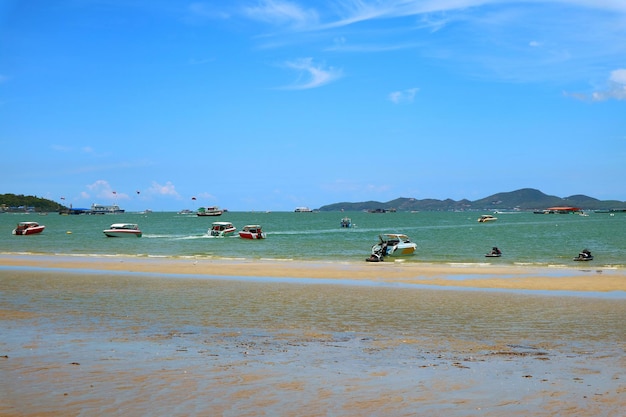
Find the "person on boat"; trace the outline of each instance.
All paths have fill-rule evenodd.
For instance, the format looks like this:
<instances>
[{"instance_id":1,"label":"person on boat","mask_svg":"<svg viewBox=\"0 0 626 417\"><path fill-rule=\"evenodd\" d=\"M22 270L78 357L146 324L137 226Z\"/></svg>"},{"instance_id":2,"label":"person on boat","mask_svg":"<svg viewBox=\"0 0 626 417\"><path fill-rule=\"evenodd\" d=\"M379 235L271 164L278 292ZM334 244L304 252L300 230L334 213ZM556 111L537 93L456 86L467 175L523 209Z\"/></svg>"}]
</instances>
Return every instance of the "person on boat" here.
<instances>
[{"instance_id":1,"label":"person on boat","mask_svg":"<svg viewBox=\"0 0 626 417\"><path fill-rule=\"evenodd\" d=\"M381 246L381 257L383 257L387 255L388 253L388 244L387 242L383 242Z\"/></svg>"},{"instance_id":2,"label":"person on boat","mask_svg":"<svg viewBox=\"0 0 626 417\"><path fill-rule=\"evenodd\" d=\"M579 254L579 258L590 258L591 256L591 252L587 249L583 249Z\"/></svg>"},{"instance_id":3,"label":"person on boat","mask_svg":"<svg viewBox=\"0 0 626 417\"><path fill-rule=\"evenodd\" d=\"M494 255L500 255L502 254L501 250L497 247L492 247L491 253L489 254Z\"/></svg>"}]
</instances>

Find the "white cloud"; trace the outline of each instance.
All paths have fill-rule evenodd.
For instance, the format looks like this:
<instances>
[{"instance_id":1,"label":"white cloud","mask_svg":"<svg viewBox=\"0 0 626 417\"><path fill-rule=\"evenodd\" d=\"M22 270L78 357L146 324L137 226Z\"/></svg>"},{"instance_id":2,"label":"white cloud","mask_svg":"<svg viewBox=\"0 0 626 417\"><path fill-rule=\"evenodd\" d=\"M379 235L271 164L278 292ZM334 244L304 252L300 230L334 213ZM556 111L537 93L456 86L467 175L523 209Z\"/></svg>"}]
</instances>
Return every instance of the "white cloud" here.
<instances>
[{"instance_id":1,"label":"white cloud","mask_svg":"<svg viewBox=\"0 0 626 417\"><path fill-rule=\"evenodd\" d=\"M296 70L299 74L297 82L290 86L284 88L289 89L299 89L297 90L316 88L325 85L338 79L343 75L341 70L331 67L324 67L323 65L314 63L312 58L304 58L284 63L286 67Z\"/></svg>"},{"instance_id":2,"label":"white cloud","mask_svg":"<svg viewBox=\"0 0 626 417\"><path fill-rule=\"evenodd\" d=\"M317 23L318 19L318 15L316 11L312 9L304 9L295 3L279 0L262 0L257 7L249 7L244 9L245 14L254 20L258 20L276 25L284 25L299 28L307 27Z\"/></svg>"},{"instance_id":3,"label":"white cloud","mask_svg":"<svg viewBox=\"0 0 626 417\"><path fill-rule=\"evenodd\" d=\"M415 96L419 90L419 88L405 89L407 90L397 91L391 92L388 96L389 100L396 104L405 103L413 103Z\"/></svg>"},{"instance_id":4,"label":"white cloud","mask_svg":"<svg viewBox=\"0 0 626 417\"><path fill-rule=\"evenodd\" d=\"M172 196L178 198L182 196L177 192L173 183L169 181L162 185L158 183L153 181L151 187L148 189L148 193L159 196Z\"/></svg>"},{"instance_id":5,"label":"white cloud","mask_svg":"<svg viewBox=\"0 0 626 417\"><path fill-rule=\"evenodd\" d=\"M349 25L355 23L370 20L425 15L430 26L437 30L444 26L448 23L448 17L444 15L436 20L432 20L427 14L453 11L460 11L485 6L502 4L507 2L502 0L400 0L378 1L355 0L338 1L338 5L343 11L343 17L328 26L335 27ZM562 3L600 10L620 12L626 12L626 2L622 0L543 0L543 2L558 4ZM537 1L533 0L520 0L517 4L527 4L531 5Z\"/></svg>"},{"instance_id":6,"label":"white cloud","mask_svg":"<svg viewBox=\"0 0 626 417\"><path fill-rule=\"evenodd\" d=\"M105 180L97 180L97 181L87 186L87 189L92 193L86 195L93 195L97 198L107 201L128 200L129 198L128 194L122 193L117 191Z\"/></svg>"},{"instance_id":7,"label":"white cloud","mask_svg":"<svg viewBox=\"0 0 626 417\"><path fill-rule=\"evenodd\" d=\"M610 81L614 83L620 84L624 86L626 86L626 69L619 69L611 72Z\"/></svg>"},{"instance_id":8,"label":"white cloud","mask_svg":"<svg viewBox=\"0 0 626 417\"><path fill-rule=\"evenodd\" d=\"M509 0L389 0L385 1L375 0L335 0L327 10L335 12L334 17L327 18L325 23L321 23L322 19L319 12L312 8L305 9L296 3L284 0L260 0L257 6L247 7L243 9L244 14L249 18L275 25L289 26L299 29L311 30L343 27L367 21L418 16L422 16L422 24L436 31L448 25L454 18L447 12L460 12L475 8L506 3ZM513 3L521 5L532 5L538 1L550 4L562 4L612 12L626 12L626 1L622 0L523 0ZM206 7L199 3L194 3L189 7L197 14L207 14ZM323 6L324 2L317 2L315 6Z\"/></svg>"},{"instance_id":9,"label":"white cloud","mask_svg":"<svg viewBox=\"0 0 626 417\"><path fill-rule=\"evenodd\" d=\"M565 95L582 100L602 101L613 100L626 100L626 69L618 69L611 72L605 89L592 92L591 94L577 93L565 93Z\"/></svg>"}]
</instances>

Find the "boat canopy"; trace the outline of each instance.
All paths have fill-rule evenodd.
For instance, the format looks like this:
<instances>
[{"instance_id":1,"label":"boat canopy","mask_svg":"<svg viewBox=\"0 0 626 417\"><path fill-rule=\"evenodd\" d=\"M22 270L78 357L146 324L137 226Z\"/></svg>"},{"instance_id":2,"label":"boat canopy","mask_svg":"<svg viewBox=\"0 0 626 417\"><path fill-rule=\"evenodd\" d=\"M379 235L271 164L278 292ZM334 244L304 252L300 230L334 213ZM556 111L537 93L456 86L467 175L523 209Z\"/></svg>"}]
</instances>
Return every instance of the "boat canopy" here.
<instances>
[{"instance_id":1,"label":"boat canopy","mask_svg":"<svg viewBox=\"0 0 626 417\"><path fill-rule=\"evenodd\" d=\"M403 234L382 234L384 235L379 235L380 242L399 241L406 242L410 242L410 240L408 236Z\"/></svg>"},{"instance_id":2,"label":"boat canopy","mask_svg":"<svg viewBox=\"0 0 626 417\"><path fill-rule=\"evenodd\" d=\"M110 229L123 229L134 230L138 229L138 225L137 224L123 223L115 223L110 226Z\"/></svg>"},{"instance_id":3,"label":"boat canopy","mask_svg":"<svg viewBox=\"0 0 626 417\"><path fill-rule=\"evenodd\" d=\"M581 212L582 210L581 208L575 207L551 207L546 210L559 213L572 213Z\"/></svg>"}]
</instances>

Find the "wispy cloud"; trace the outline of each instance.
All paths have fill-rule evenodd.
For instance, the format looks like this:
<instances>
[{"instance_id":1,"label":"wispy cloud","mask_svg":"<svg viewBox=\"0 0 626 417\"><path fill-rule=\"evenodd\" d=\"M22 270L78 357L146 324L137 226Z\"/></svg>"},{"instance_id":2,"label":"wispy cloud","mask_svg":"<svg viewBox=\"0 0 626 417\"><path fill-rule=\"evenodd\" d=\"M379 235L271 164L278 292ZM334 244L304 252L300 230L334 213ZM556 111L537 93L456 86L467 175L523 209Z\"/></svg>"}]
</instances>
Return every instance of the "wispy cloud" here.
<instances>
[{"instance_id":1,"label":"wispy cloud","mask_svg":"<svg viewBox=\"0 0 626 417\"><path fill-rule=\"evenodd\" d=\"M180 194L176 190L175 186L172 182L168 181L163 185L153 181L151 186L148 190L148 193L152 195L163 196L167 196L172 197L181 198Z\"/></svg>"},{"instance_id":2,"label":"wispy cloud","mask_svg":"<svg viewBox=\"0 0 626 417\"><path fill-rule=\"evenodd\" d=\"M285 89L294 89L299 90L316 88L332 82L342 77L342 71L343 70L331 67L326 67L322 64L316 64L312 58L304 58L293 61L289 61L284 64L287 68L295 70L298 72L298 78L295 83L289 86L283 87Z\"/></svg>"},{"instance_id":3,"label":"wispy cloud","mask_svg":"<svg viewBox=\"0 0 626 417\"><path fill-rule=\"evenodd\" d=\"M454 11L462 11L472 8L493 5L501 5L503 0L395 0L385 1L375 0L371 1L363 0L345 0L337 2L337 9L341 11L341 17L331 23L327 24L328 27L344 26L370 20L417 16L424 16L422 23L426 23L436 30L446 25L450 20L450 16L445 15L445 12ZM619 12L626 12L626 3L622 0L543 0L544 3L562 4L567 3L573 6L579 6L592 9ZM537 1L531 0L520 0L517 4L527 4L531 5ZM440 14L438 18L433 18L436 14Z\"/></svg>"},{"instance_id":4,"label":"wispy cloud","mask_svg":"<svg viewBox=\"0 0 626 417\"><path fill-rule=\"evenodd\" d=\"M81 195L85 198L89 198L94 197L108 201L115 200L129 200L129 195L125 193L116 191L106 180L98 180L91 184L87 185L88 192L82 192Z\"/></svg>"},{"instance_id":5,"label":"wispy cloud","mask_svg":"<svg viewBox=\"0 0 626 417\"><path fill-rule=\"evenodd\" d=\"M93 147L89 146L85 146L77 148L77 147L70 146L64 145L54 144L49 147L54 151L63 153L76 152L81 152L81 153L97 157L102 157L110 155L110 153L105 153L97 152Z\"/></svg>"},{"instance_id":6,"label":"wispy cloud","mask_svg":"<svg viewBox=\"0 0 626 417\"><path fill-rule=\"evenodd\" d=\"M188 17L194 18L211 19L227 19L232 15L220 8L214 7L202 2L191 2L187 7Z\"/></svg>"},{"instance_id":7,"label":"wispy cloud","mask_svg":"<svg viewBox=\"0 0 626 417\"><path fill-rule=\"evenodd\" d=\"M600 101L615 100L626 100L626 69L618 69L611 72L604 89L595 91L589 94L581 93L570 93L566 92L565 95L571 97L582 100Z\"/></svg>"},{"instance_id":8,"label":"wispy cloud","mask_svg":"<svg viewBox=\"0 0 626 417\"><path fill-rule=\"evenodd\" d=\"M294 28L303 28L312 26L317 24L319 18L317 12L313 9L305 9L293 2L278 0L263 0L256 6L243 8L244 12L250 19L261 21L275 25L282 26L286 26Z\"/></svg>"},{"instance_id":9,"label":"wispy cloud","mask_svg":"<svg viewBox=\"0 0 626 417\"><path fill-rule=\"evenodd\" d=\"M338 0L331 2L315 2L315 7L306 8L294 1L282 0L260 0L256 6L243 7L242 11L248 18L278 26L284 26L302 30L316 30L342 27L368 21L420 16L419 25L436 31L455 21L456 17L447 12L462 12L474 8L504 4L503 0ZM576 6L591 9L613 12L626 12L626 3L622 0L541 0L547 4ZM188 7L196 14L215 14L218 12L197 1ZM520 0L517 5L535 5L538 0Z\"/></svg>"},{"instance_id":10,"label":"wispy cloud","mask_svg":"<svg viewBox=\"0 0 626 417\"><path fill-rule=\"evenodd\" d=\"M391 92L388 96L389 100L396 104L407 103L412 103L416 95L420 88L411 88L403 90Z\"/></svg>"}]
</instances>

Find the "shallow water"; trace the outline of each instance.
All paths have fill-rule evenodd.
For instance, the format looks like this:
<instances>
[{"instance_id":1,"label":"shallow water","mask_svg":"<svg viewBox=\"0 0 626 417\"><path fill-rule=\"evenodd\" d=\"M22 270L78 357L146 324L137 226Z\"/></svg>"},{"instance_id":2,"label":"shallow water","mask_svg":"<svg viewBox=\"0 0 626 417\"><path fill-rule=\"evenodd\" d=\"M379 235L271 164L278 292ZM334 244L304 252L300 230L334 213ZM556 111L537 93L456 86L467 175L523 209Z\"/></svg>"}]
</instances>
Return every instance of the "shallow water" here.
<instances>
[{"instance_id":1,"label":"shallow water","mask_svg":"<svg viewBox=\"0 0 626 417\"><path fill-rule=\"evenodd\" d=\"M117 274L91 274L0 270L0 357L0 415L160 415L255 415L342 416L365 415L407 416L538 415L617 416L625 406L626 303L622 300L540 296L475 291L467 292L347 285L311 284L225 279L170 278Z\"/></svg>"}]
</instances>

